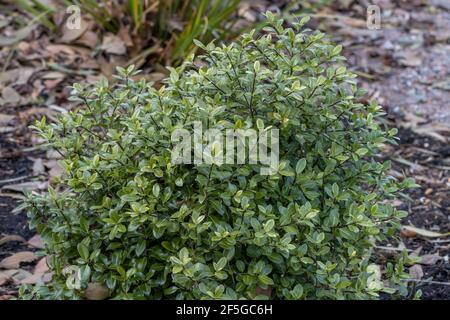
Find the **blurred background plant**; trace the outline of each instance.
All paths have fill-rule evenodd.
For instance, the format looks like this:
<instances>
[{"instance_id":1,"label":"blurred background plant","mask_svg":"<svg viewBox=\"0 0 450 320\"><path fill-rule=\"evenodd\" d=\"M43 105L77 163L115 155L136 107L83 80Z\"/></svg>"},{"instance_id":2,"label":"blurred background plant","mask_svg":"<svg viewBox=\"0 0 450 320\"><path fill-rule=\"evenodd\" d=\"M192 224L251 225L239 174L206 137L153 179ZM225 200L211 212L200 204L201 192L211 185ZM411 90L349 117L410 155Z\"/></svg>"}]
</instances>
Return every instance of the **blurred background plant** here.
<instances>
[{"instance_id":1,"label":"blurred background plant","mask_svg":"<svg viewBox=\"0 0 450 320\"><path fill-rule=\"evenodd\" d=\"M236 12L240 0L195 0L191 1L169 0L165 1L153 0L139 0L98 2L91 0L72 1L79 4L81 8L88 12L99 24L101 28L114 33L119 32L122 25L129 22L132 26L130 34L134 43L139 49L143 49L151 42L159 43L163 50L162 58L169 64L180 62L187 54L192 52L194 48L192 41L195 37L210 42L213 38L222 39L235 33L230 33L230 16Z\"/></svg>"},{"instance_id":2,"label":"blurred background plant","mask_svg":"<svg viewBox=\"0 0 450 320\"><path fill-rule=\"evenodd\" d=\"M235 37L246 29L259 27L258 18L251 18L249 23L240 24L236 16L251 5L241 0L126 0L99 1L93 0L18 0L14 3L18 9L37 21L53 33L61 32L63 25L67 18L68 14L61 18L61 13L65 13L65 9L72 5L78 5L83 19L88 19L100 30L104 32L122 36L126 33L131 61L139 66L149 61L169 65L178 65L188 55L197 49L193 44L193 39L197 39L204 43L214 40L218 42L231 39ZM296 0L286 2L283 12L287 13L296 10L308 11L331 0L308 1Z\"/></svg>"},{"instance_id":3,"label":"blurred background plant","mask_svg":"<svg viewBox=\"0 0 450 320\"><path fill-rule=\"evenodd\" d=\"M56 30L56 26L53 22L51 18L49 20L48 15L54 12L56 8L49 6L44 2L36 0L26 1L28 0L17 0L17 6L27 13L35 18L42 24L44 25L52 31Z\"/></svg>"},{"instance_id":4,"label":"blurred background plant","mask_svg":"<svg viewBox=\"0 0 450 320\"><path fill-rule=\"evenodd\" d=\"M146 0L106 1L84 0L69 1L17 0L16 4L20 10L35 18L51 31L57 31L58 23L51 16L62 8L72 5L78 5L82 15L87 13L89 17L101 30L115 34L120 33L123 28L127 28L132 44L132 56L148 56L156 52L155 59L166 64L179 64L185 56L194 51L193 39L198 39L204 42L208 42L214 39L221 40L235 36L240 28L234 28L230 17L236 13L241 0L194 0L190 1L174 0Z\"/></svg>"}]
</instances>

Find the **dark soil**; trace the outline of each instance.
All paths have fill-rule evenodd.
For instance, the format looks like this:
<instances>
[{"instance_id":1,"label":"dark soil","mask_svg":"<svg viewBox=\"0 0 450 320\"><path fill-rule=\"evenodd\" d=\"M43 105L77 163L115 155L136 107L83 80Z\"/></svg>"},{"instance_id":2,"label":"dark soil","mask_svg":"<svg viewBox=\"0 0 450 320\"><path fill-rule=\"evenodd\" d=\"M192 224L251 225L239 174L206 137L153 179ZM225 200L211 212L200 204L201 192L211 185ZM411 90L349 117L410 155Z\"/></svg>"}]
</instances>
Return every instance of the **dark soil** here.
<instances>
[{"instance_id":1,"label":"dark soil","mask_svg":"<svg viewBox=\"0 0 450 320\"><path fill-rule=\"evenodd\" d=\"M30 160L23 156L20 151L21 147L20 147L15 143L8 141L8 137L0 133L0 151L1 149L0 158L0 180L4 180L18 177L26 175L29 173L29 169L31 164Z\"/></svg>"},{"instance_id":2,"label":"dark soil","mask_svg":"<svg viewBox=\"0 0 450 320\"><path fill-rule=\"evenodd\" d=\"M368 91L367 101L374 99L384 107L388 114L389 125L399 128L399 145L386 148L383 157L392 161L392 175L401 179L405 176L414 177L421 188L407 191L405 196L395 200L395 205L400 209L408 211L409 216L403 220L403 225L410 225L430 231L445 233L450 231L450 46L450 8L448 1L436 0L423 1L419 0L404 1L394 0L346 1L333 1L332 7L323 7L312 21L313 25L332 35L333 39L344 46L344 54L348 60L350 69L359 75L359 84ZM449 262L450 244L450 237L426 238L403 233L399 241L393 240L388 244L394 248L404 248L419 256L434 254L438 255L438 260L414 266L423 270L423 275L415 282L410 282L414 291L420 289L423 299L450 299L450 266ZM381 28L374 30L368 29L366 23L366 4L378 5L381 13ZM399 253L399 251L379 251L380 256Z\"/></svg>"},{"instance_id":3,"label":"dark soil","mask_svg":"<svg viewBox=\"0 0 450 320\"><path fill-rule=\"evenodd\" d=\"M22 177L24 178L19 180L14 180L14 183L24 182L31 173L32 162L19 151L21 147L13 142L7 141L8 137L2 134L0 135L0 187L8 183L2 181ZM19 235L26 239L31 238L34 234L28 227L27 215L23 212L15 214L11 213L17 205L18 200L11 197L0 196L0 235ZM0 260L13 253L25 250L28 247L20 242L13 241L3 244L0 248Z\"/></svg>"},{"instance_id":4,"label":"dark soil","mask_svg":"<svg viewBox=\"0 0 450 320\"><path fill-rule=\"evenodd\" d=\"M406 192L412 201L401 205L400 208L409 211L410 215L404 219L404 225L413 225L428 230L432 230L440 232L446 232L450 230L450 199L449 195L450 175L449 170L440 170L437 166L443 165L443 161L448 158L449 146L433 139L416 135L408 130L400 130L399 134L400 140L399 148L395 151L396 155L406 155L411 148L422 148L425 144L428 150L436 152L436 156L425 155L419 151L409 154L409 161L420 164L428 163L429 167L414 175L422 187ZM413 292L420 289L422 293L422 299L450 299L450 265L449 261L450 241L443 240L439 241L417 237L402 237L403 242L408 249L421 251L419 255L432 254L437 254L442 257L438 262L428 265L422 265L424 282L413 285ZM410 167L406 168L402 164L394 163L394 169L399 171L403 170L410 171ZM431 284L424 281L434 281L442 284ZM422 174L426 177L425 181L420 181Z\"/></svg>"}]
</instances>

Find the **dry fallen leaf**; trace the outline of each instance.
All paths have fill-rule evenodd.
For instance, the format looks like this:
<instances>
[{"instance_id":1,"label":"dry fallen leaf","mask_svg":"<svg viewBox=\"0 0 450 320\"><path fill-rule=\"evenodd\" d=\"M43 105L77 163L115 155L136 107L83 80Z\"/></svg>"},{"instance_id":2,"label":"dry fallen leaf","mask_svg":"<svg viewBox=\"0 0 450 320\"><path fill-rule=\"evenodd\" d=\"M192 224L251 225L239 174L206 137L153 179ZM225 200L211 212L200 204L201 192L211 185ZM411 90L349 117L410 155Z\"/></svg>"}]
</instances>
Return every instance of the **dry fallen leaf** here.
<instances>
[{"instance_id":1,"label":"dry fallen leaf","mask_svg":"<svg viewBox=\"0 0 450 320\"><path fill-rule=\"evenodd\" d=\"M435 254L427 254L419 257L419 259L418 263L425 265L433 265L437 262L443 258L437 253L433 253Z\"/></svg>"},{"instance_id":2,"label":"dry fallen leaf","mask_svg":"<svg viewBox=\"0 0 450 320\"><path fill-rule=\"evenodd\" d=\"M143 76L147 81L154 82L159 82L166 78L167 76L167 74L159 72L152 72L154 73L147 74Z\"/></svg>"},{"instance_id":3,"label":"dry fallen leaf","mask_svg":"<svg viewBox=\"0 0 450 320\"><path fill-rule=\"evenodd\" d=\"M26 242L26 240L22 237L18 235L6 235L0 238L0 246L8 242L13 242L11 241L20 242Z\"/></svg>"},{"instance_id":4,"label":"dry fallen leaf","mask_svg":"<svg viewBox=\"0 0 450 320\"><path fill-rule=\"evenodd\" d=\"M29 191L38 190L43 190L47 188L48 183L46 182L32 181L34 182L26 182L18 184L7 185L2 187L2 190L9 190L18 192L22 192L26 190L31 190Z\"/></svg>"},{"instance_id":5,"label":"dry fallen leaf","mask_svg":"<svg viewBox=\"0 0 450 320\"><path fill-rule=\"evenodd\" d=\"M59 164L57 160L49 160L45 162L45 166L49 169L49 173L48 173L50 178L60 177L63 171L62 167Z\"/></svg>"},{"instance_id":6,"label":"dry fallen leaf","mask_svg":"<svg viewBox=\"0 0 450 320\"><path fill-rule=\"evenodd\" d=\"M0 114L0 127L1 125L5 125L9 124L10 121L15 118L15 116L6 114Z\"/></svg>"},{"instance_id":7,"label":"dry fallen leaf","mask_svg":"<svg viewBox=\"0 0 450 320\"><path fill-rule=\"evenodd\" d=\"M401 233L404 237L411 238L413 238L417 236L417 233L413 231L405 229L403 229L402 228Z\"/></svg>"},{"instance_id":8,"label":"dry fallen leaf","mask_svg":"<svg viewBox=\"0 0 450 320\"><path fill-rule=\"evenodd\" d=\"M0 262L0 268L7 269L19 269L21 263L26 262L30 262L34 261L37 257L36 256L33 252L28 251L24 251L22 252L16 253L4 259Z\"/></svg>"},{"instance_id":9,"label":"dry fallen leaf","mask_svg":"<svg viewBox=\"0 0 450 320\"><path fill-rule=\"evenodd\" d=\"M60 80L64 79L66 76L67 75L63 73L58 71L51 71L46 73L41 76L41 79L50 80L56 80L54 79Z\"/></svg>"},{"instance_id":10,"label":"dry fallen leaf","mask_svg":"<svg viewBox=\"0 0 450 320\"><path fill-rule=\"evenodd\" d=\"M37 234L28 240L27 244L32 247L35 248L39 249L43 249L45 246L43 241L40 235Z\"/></svg>"},{"instance_id":11,"label":"dry fallen leaf","mask_svg":"<svg viewBox=\"0 0 450 320\"><path fill-rule=\"evenodd\" d=\"M258 19L257 18L254 11L253 13L251 10L251 4L249 3L245 3L245 2L241 4L238 9L238 15L243 18L250 22L254 22Z\"/></svg>"},{"instance_id":12,"label":"dry fallen leaf","mask_svg":"<svg viewBox=\"0 0 450 320\"><path fill-rule=\"evenodd\" d=\"M75 54L75 49L73 46L62 44L51 44L45 47L45 49L49 55L54 56L62 55L64 54L70 56L74 56Z\"/></svg>"},{"instance_id":13,"label":"dry fallen leaf","mask_svg":"<svg viewBox=\"0 0 450 320\"><path fill-rule=\"evenodd\" d=\"M428 120L423 117L419 116L413 112L405 111L405 113L404 117L405 121L403 121L399 120L399 126L406 128L416 127L420 125L419 124L428 122L426 121Z\"/></svg>"},{"instance_id":14,"label":"dry fallen leaf","mask_svg":"<svg viewBox=\"0 0 450 320\"><path fill-rule=\"evenodd\" d=\"M0 84L3 85L13 84L17 85L26 84L30 78L36 70L34 68L26 67L22 67L20 68L10 69L10 70L0 73Z\"/></svg>"},{"instance_id":15,"label":"dry fallen leaf","mask_svg":"<svg viewBox=\"0 0 450 320\"><path fill-rule=\"evenodd\" d=\"M7 197L19 200L24 200L25 198L25 196L23 194L3 192L0 192L0 196L3 197Z\"/></svg>"},{"instance_id":16,"label":"dry fallen leaf","mask_svg":"<svg viewBox=\"0 0 450 320\"><path fill-rule=\"evenodd\" d=\"M111 79L113 74L115 73L115 70L117 66L115 63L111 62L109 62L106 58L101 55L98 59L100 66L101 74L106 77L106 78Z\"/></svg>"},{"instance_id":17,"label":"dry fallen leaf","mask_svg":"<svg viewBox=\"0 0 450 320\"><path fill-rule=\"evenodd\" d=\"M0 271L0 286L2 286L6 284L10 281L12 280L12 274L13 276L15 272L16 273L17 270L8 270L4 271Z\"/></svg>"},{"instance_id":18,"label":"dry fallen leaf","mask_svg":"<svg viewBox=\"0 0 450 320\"><path fill-rule=\"evenodd\" d=\"M49 270L47 263L47 257L43 257L37 264L32 275L31 274L27 277L21 280L21 284L34 284L38 282L39 280L43 280L43 282L47 282L48 279L44 279L44 276Z\"/></svg>"},{"instance_id":19,"label":"dry fallen leaf","mask_svg":"<svg viewBox=\"0 0 450 320\"><path fill-rule=\"evenodd\" d=\"M15 285L20 285L24 279L31 277L32 275L31 273L27 271L22 269L18 269L11 277Z\"/></svg>"},{"instance_id":20,"label":"dry fallen leaf","mask_svg":"<svg viewBox=\"0 0 450 320\"><path fill-rule=\"evenodd\" d=\"M98 283L89 283L86 290L84 295L87 300L103 300L107 299L110 295L109 290L104 286Z\"/></svg>"},{"instance_id":21,"label":"dry fallen leaf","mask_svg":"<svg viewBox=\"0 0 450 320\"><path fill-rule=\"evenodd\" d=\"M21 97L13 88L9 87L5 87L2 91L2 97L6 104L7 103L11 103L9 104L17 103L20 101Z\"/></svg>"},{"instance_id":22,"label":"dry fallen leaf","mask_svg":"<svg viewBox=\"0 0 450 320\"><path fill-rule=\"evenodd\" d=\"M46 153L46 158L49 159L61 159L62 157L62 155L58 152L55 150L48 150Z\"/></svg>"},{"instance_id":23,"label":"dry fallen leaf","mask_svg":"<svg viewBox=\"0 0 450 320\"><path fill-rule=\"evenodd\" d=\"M412 131L420 135L424 135L429 136L438 140L444 143L447 143L450 139L439 132L450 132L450 127L441 125L436 123L437 124L433 123L432 124L415 127L412 128Z\"/></svg>"},{"instance_id":24,"label":"dry fallen leaf","mask_svg":"<svg viewBox=\"0 0 450 320\"><path fill-rule=\"evenodd\" d=\"M44 165L43 160L42 158L38 158L34 160L32 169L33 171L33 175L38 176L45 173L45 169Z\"/></svg>"},{"instance_id":25,"label":"dry fallen leaf","mask_svg":"<svg viewBox=\"0 0 450 320\"><path fill-rule=\"evenodd\" d=\"M60 42L66 43L70 43L74 41L80 37L85 33L88 28L88 24L83 20L81 20L80 27L81 28L77 28L71 29L67 27L69 26L65 23L61 26L62 30L62 35L60 39Z\"/></svg>"},{"instance_id":26,"label":"dry fallen leaf","mask_svg":"<svg viewBox=\"0 0 450 320\"><path fill-rule=\"evenodd\" d=\"M88 30L79 38L74 42L77 44L83 45L89 48L94 49L96 46L98 41L98 37L96 33L92 31Z\"/></svg>"},{"instance_id":27,"label":"dry fallen leaf","mask_svg":"<svg viewBox=\"0 0 450 320\"><path fill-rule=\"evenodd\" d=\"M14 131L14 127L0 127L0 134L5 133L9 133ZM0 105L1 107L4 103L4 102L0 97Z\"/></svg>"},{"instance_id":28,"label":"dry fallen leaf","mask_svg":"<svg viewBox=\"0 0 450 320\"><path fill-rule=\"evenodd\" d=\"M419 52L414 51L410 50L403 50L398 56L399 62L401 65L409 67L417 67L421 65L422 63L422 59Z\"/></svg>"},{"instance_id":29,"label":"dry fallen leaf","mask_svg":"<svg viewBox=\"0 0 450 320\"><path fill-rule=\"evenodd\" d=\"M108 53L113 54L122 55L126 53L126 46L123 40L119 37L112 34L108 34L104 36L102 44L102 50L103 50Z\"/></svg>"},{"instance_id":30,"label":"dry fallen leaf","mask_svg":"<svg viewBox=\"0 0 450 320\"><path fill-rule=\"evenodd\" d=\"M4 47L13 45L18 42L19 42L27 37L33 30L36 26L34 23L33 25L29 25L24 27L21 29L16 31L14 35L11 37L0 37L0 47Z\"/></svg>"},{"instance_id":31,"label":"dry fallen leaf","mask_svg":"<svg viewBox=\"0 0 450 320\"><path fill-rule=\"evenodd\" d=\"M423 270L421 266L417 264L416 264L409 268L409 272L411 279L420 280L424 275L424 274Z\"/></svg>"},{"instance_id":32,"label":"dry fallen leaf","mask_svg":"<svg viewBox=\"0 0 450 320\"><path fill-rule=\"evenodd\" d=\"M38 273L43 274L50 270L47 264L47 257L43 257L36 265L34 272L35 274Z\"/></svg>"},{"instance_id":33,"label":"dry fallen leaf","mask_svg":"<svg viewBox=\"0 0 450 320\"><path fill-rule=\"evenodd\" d=\"M450 232L445 233L441 233L430 231L412 226L403 226L402 234L407 237L414 237L418 235L423 237L432 238L445 237L450 235Z\"/></svg>"}]
</instances>

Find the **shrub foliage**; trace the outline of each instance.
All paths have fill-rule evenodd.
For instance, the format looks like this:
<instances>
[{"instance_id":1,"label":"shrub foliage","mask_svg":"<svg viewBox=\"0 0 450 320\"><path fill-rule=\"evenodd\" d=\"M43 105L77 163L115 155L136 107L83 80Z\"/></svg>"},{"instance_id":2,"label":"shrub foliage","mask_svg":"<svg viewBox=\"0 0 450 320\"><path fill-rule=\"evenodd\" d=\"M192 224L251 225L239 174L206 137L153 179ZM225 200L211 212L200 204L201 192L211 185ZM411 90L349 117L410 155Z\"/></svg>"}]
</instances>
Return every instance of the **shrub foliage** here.
<instances>
[{"instance_id":1,"label":"shrub foliage","mask_svg":"<svg viewBox=\"0 0 450 320\"><path fill-rule=\"evenodd\" d=\"M113 298L173 299L234 298L311 299L346 299L375 297L391 283L404 276L401 264L388 264L382 282L371 257L375 242L393 235L404 212L398 211L385 201L414 183L408 179L398 182L387 174L389 164L376 158L382 144L394 142L395 130L385 131L375 119L384 114L376 102L368 105L359 102L363 92L355 85L355 75L345 68L340 46L333 45L322 33L303 29L306 18L287 29L269 13L264 35L244 34L237 43L219 47L197 43L205 53L199 60L190 59L177 69L172 69L166 84L158 89L143 80L136 80L134 67L118 68L117 83L111 86L104 79L94 87L73 86L75 94L72 99L81 102L84 107L64 115L55 123L38 122L35 127L49 147L61 153L61 164L65 172L56 186L43 195L31 194L23 205L31 219L31 224L44 238L54 279L49 284L35 286L31 292L39 298L82 298L89 286L105 286ZM221 129L280 129L280 162L274 175L260 175L261 164L171 164L171 133L178 128L192 130L194 121L201 121L205 127Z\"/></svg>"}]
</instances>

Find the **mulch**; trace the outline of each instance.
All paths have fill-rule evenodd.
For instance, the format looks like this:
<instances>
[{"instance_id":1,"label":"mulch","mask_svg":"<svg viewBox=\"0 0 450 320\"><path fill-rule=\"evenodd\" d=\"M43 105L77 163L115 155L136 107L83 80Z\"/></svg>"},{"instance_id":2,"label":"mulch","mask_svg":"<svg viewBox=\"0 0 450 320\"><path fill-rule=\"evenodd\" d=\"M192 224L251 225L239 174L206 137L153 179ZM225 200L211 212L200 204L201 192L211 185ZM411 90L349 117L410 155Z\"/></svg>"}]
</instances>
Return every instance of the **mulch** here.
<instances>
[{"instance_id":1,"label":"mulch","mask_svg":"<svg viewBox=\"0 0 450 320\"><path fill-rule=\"evenodd\" d=\"M445 233L450 231L450 36L450 9L444 0L417 1L373 0L369 2L380 6L382 14L382 28L378 30L367 30L364 1L341 0L315 10L310 25L328 32L338 42L344 44L344 55L348 58L350 69L360 75L359 84L368 90L367 100L377 99L387 112L387 125L399 128L399 145L386 147L381 157L392 161L391 175L401 178L405 175L414 177L421 188L408 191L394 202L395 206L410 213L402 224L430 231ZM38 252L37 246L28 243L36 234L28 229L26 213L11 213L22 197L21 189L28 188L39 192L45 190L48 181L59 175L60 171L55 153L41 151L36 147L40 141L28 126L44 115L52 120L59 112L76 107L67 101L71 84L76 81L93 83L102 75L110 77L115 66L125 64L131 59L126 53L118 54L99 49L103 35L94 28L90 34L91 42L83 41L84 34L65 42L64 35L51 35L38 25L24 38L12 46L0 49L0 261L19 252ZM422 290L422 299L450 299L450 266L449 261L450 237L431 238L404 231L399 238L380 245L377 255L379 260L405 249L419 261L408 268L412 279L410 298L418 290ZM39 258L37 254L31 261L21 263L14 277L2 281L4 270L0 269L0 300L15 296L21 282L40 272L35 266ZM285 5L286 1L251 1L239 14L255 19L266 8ZM0 37L11 37L17 30L17 19L27 19L21 14L8 15L2 12L0 18L11 22L0 28ZM159 80L164 76L164 72L145 65L143 75L150 80ZM13 240L2 243L1 239L12 235L23 237L21 241ZM126 46L126 40L119 37L114 41Z\"/></svg>"}]
</instances>

